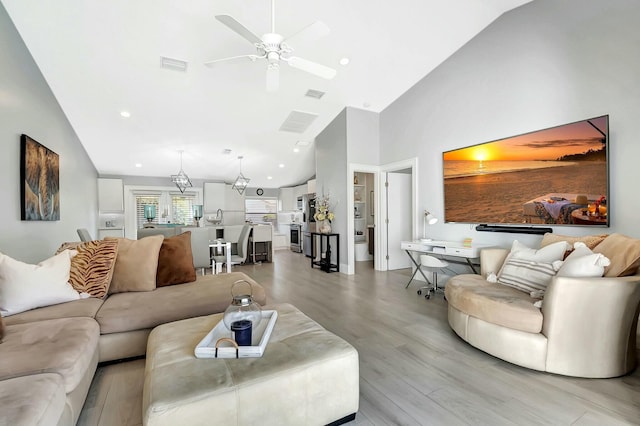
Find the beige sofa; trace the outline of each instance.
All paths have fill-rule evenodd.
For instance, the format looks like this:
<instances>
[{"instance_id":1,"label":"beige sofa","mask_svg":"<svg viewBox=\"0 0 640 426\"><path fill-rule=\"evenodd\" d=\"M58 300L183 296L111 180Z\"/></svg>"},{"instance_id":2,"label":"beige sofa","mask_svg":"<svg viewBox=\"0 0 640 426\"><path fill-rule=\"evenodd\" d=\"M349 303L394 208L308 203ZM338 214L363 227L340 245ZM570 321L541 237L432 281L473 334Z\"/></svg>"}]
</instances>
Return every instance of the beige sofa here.
<instances>
[{"instance_id":1,"label":"beige sofa","mask_svg":"<svg viewBox=\"0 0 640 426\"><path fill-rule=\"evenodd\" d=\"M640 312L640 275L621 277L580 278L554 277L547 288L541 308L535 306L536 299L524 292L498 283L486 281L487 274L499 270L509 250L487 249L481 252L481 275L459 275L451 278L446 286L445 293L448 303L448 320L451 327L466 342L496 357L527 368L570 376L593 378L604 378L620 376L632 371L636 364L636 333L638 316Z\"/></svg>"},{"instance_id":2,"label":"beige sofa","mask_svg":"<svg viewBox=\"0 0 640 426\"><path fill-rule=\"evenodd\" d=\"M228 274L198 276L195 282L161 287L151 291L129 292L111 294L105 299L89 298L35 309L3 318L7 329L0 351L0 424L13 424L72 425L76 423L99 361L109 361L145 355L148 336L152 329L161 324L183 319L223 312L231 301L231 287L235 281L243 279L252 283L254 300L261 305L267 303L264 288L240 271Z\"/></svg>"}]
</instances>

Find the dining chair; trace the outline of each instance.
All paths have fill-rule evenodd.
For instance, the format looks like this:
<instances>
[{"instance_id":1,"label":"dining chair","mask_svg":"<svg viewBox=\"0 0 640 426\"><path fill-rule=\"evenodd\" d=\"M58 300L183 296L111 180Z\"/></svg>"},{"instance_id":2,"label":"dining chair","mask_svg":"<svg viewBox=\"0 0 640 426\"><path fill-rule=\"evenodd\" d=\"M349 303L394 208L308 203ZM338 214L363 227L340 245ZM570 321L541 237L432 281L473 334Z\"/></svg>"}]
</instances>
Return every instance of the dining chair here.
<instances>
[{"instance_id":1,"label":"dining chair","mask_svg":"<svg viewBox=\"0 0 640 426\"><path fill-rule=\"evenodd\" d=\"M86 228L80 228L76 230L79 236L81 241L84 242L92 241L92 237L91 236Z\"/></svg>"},{"instance_id":2,"label":"dining chair","mask_svg":"<svg viewBox=\"0 0 640 426\"><path fill-rule=\"evenodd\" d=\"M252 227L251 225L244 225L240 233L237 243L237 254L231 256L231 265L241 264L245 263L248 256L248 242Z\"/></svg>"},{"instance_id":3,"label":"dining chair","mask_svg":"<svg viewBox=\"0 0 640 426\"><path fill-rule=\"evenodd\" d=\"M203 276L205 273L205 268L211 268L211 262L209 242L209 232L207 228L201 227L184 227L180 228L180 232L191 231L191 244L194 266L196 269L201 269Z\"/></svg>"},{"instance_id":4,"label":"dining chair","mask_svg":"<svg viewBox=\"0 0 640 426\"><path fill-rule=\"evenodd\" d=\"M237 254L231 254L230 261L231 265L236 265L245 263L247 259L248 255L248 243L250 234L252 229L252 225L243 225L236 243L236 248ZM214 255L212 258L216 265L219 264L226 264L227 260L226 256L218 255Z\"/></svg>"}]
</instances>

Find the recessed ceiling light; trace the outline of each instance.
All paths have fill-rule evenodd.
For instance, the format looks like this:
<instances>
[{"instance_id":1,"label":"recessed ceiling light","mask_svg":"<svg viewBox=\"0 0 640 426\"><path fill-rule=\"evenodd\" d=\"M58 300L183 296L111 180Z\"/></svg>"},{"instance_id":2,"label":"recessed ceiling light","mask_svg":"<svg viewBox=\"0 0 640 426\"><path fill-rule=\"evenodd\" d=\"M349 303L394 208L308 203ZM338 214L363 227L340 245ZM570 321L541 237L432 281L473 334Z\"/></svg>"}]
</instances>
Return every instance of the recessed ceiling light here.
<instances>
[{"instance_id":1,"label":"recessed ceiling light","mask_svg":"<svg viewBox=\"0 0 640 426\"><path fill-rule=\"evenodd\" d=\"M300 151L299 148L294 148L293 151L294 153L298 153Z\"/></svg>"},{"instance_id":2,"label":"recessed ceiling light","mask_svg":"<svg viewBox=\"0 0 640 426\"><path fill-rule=\"evenodd\" d=\"M366 101L363 103L363 107L366 108L367 108L371 107L371 103Z\"/></svg>"},{"instance_id":3,"label":"recessed ceiling light","mask_svg":"<svg viewBox=\"0 0 640 426\"><path fill-rule=\"evenodd\" d=\"M344 57L340 59L339 63L344 66L348 65L350 61L349 58L345 57Z\"/></svg>"},{"instance_id":4,"label":"recessed ceiling light","mask_svg":"<svg viewBox=\"0 0 640 426\"><path fill-rule=\"evenodd\" d=\"M279 163L279 168L284 168L285 166L285 165L281 163L280 165Z\"/></svg>"},{"instance_id":5,"label":"recessed ceiling light","mask_svg":"<svg viewBox=\"0 0 640 426\"><path fill-rule=\"evenodd\" d=\"M127 111L122 111L121 110L120 115L125 118L128 118L132 115Z\"/></svg>"},{"instance_id":6,"label":"recessed ceiling light","mask_svg":"<svg viewBox=\"0 0 640 426\"><path fill-rule=\"evenodd\" d=\"M269 180L272 180L274 178L271 176L267 176L268 181Z\"/></svg>"},{"instance_id":7,"label":"recessed ceiling light","mask_svg":"<svg viewBox=\"0 0 640 426\"><path fill-rule=\"evenodd\" d=\"M141 163L137 163L136 162L135 167L140 168L142 167L142 164Z\"/></svg>"}]
</instances>

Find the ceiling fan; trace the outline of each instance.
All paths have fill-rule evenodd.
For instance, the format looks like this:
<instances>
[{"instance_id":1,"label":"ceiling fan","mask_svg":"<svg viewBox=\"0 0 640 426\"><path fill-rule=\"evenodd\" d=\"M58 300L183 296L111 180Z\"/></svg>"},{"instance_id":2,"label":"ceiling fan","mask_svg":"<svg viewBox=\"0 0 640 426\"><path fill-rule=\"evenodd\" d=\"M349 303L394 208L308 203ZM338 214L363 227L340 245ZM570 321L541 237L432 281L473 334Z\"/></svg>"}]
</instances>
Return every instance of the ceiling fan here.
<instances>
[{"instance_id":1,"label":"ceiling fan","mask_svg":"<svg viewBox=\"0 0 640 426\"><path fill-rule=\"evenodd\" d=\"M213 60L204 63L207 67L212 67L219 62L233 62L249 60L254 61L261 59L267 59L267 69L266 84L267 90L272 92L278 90L279 84L279 72L280 62L284 61L293 67L326 79L331 79L336 75L336 71L329 67L295 56L290 56L294 49L290 46L300 43L317 39L328 34L330 30L322 21L316 21L293 35L286 38L275 32L275 0L271 0L271 32L259 37L229 15L216 15L215 18L230 29L249 41L257 50L257 54L249 54Z\"/></svg>"}]
</instances>

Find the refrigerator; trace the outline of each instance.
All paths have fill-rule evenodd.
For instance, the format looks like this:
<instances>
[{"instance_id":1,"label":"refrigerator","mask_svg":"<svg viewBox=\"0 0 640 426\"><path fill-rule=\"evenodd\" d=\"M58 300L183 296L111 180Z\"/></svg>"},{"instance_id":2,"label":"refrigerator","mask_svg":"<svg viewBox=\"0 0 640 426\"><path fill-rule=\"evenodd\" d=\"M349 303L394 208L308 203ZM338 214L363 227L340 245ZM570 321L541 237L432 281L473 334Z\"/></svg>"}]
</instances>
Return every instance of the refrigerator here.
<instances>
[{"instance_id":1,"label":"refrigerator","mask_svg":"<svg viewBox=\"0 0 640 426\"><path fill-rule=\"evenodd\" d=\"M313 217L315 214L315 194L311 193L302 195L302 207L303 213L302 232L303 236L302 247L305 256L311 257L311 246L312 242L311 233L316 231L316 223Z\"/></svg>"}]
</instances>

